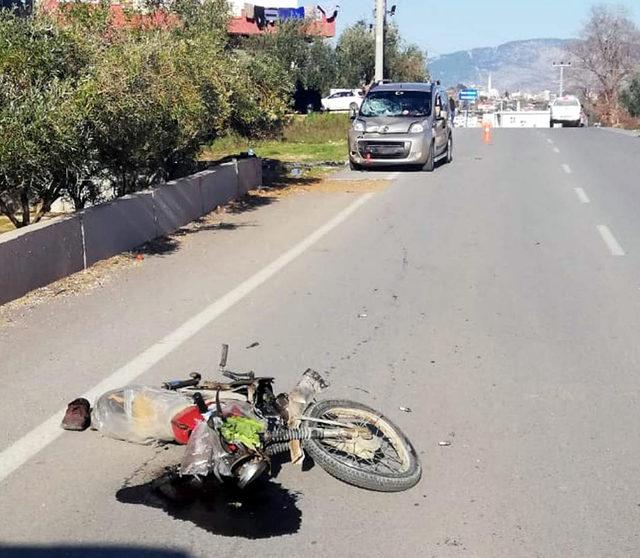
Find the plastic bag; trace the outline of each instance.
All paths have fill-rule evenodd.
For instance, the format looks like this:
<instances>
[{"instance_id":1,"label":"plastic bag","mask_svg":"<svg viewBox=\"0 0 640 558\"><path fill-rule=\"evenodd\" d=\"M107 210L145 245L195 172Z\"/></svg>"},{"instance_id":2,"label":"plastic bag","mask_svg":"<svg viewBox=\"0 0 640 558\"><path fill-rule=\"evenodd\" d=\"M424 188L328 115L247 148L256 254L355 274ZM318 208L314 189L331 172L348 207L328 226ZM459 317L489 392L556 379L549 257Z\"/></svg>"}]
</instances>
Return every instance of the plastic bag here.
<instances>
[{"instance_id":1,"label":"plastic bag","mask_svg":"<svg viewBox=\"0 0 640 558\"><path fill-rule=\"evenodd\" d=\"M105 393L97 399L92 412L92 425L105 436L127 441L143 444L147 444L156 441L174 441L174 437L171 424L172 417L194 403L186 396L177 392L145 386L128 386L123 388Z\"/></svg>"},{"instance_id":2,"label":"plastic bag","mask_svg":"<svg viewBox=\"0 0 640 558\"><path fill-rule=\"evenodd\" d=\"M208 413L204 420L199 423L194 430L187 445L180 467L180 475L206 476L212 472L219 478L223 476L231 476L231 471L228 464L223 458L229 454L222 446L219 435L215 430L211 428L207 422Z\"/></svg>"}]
</instances>

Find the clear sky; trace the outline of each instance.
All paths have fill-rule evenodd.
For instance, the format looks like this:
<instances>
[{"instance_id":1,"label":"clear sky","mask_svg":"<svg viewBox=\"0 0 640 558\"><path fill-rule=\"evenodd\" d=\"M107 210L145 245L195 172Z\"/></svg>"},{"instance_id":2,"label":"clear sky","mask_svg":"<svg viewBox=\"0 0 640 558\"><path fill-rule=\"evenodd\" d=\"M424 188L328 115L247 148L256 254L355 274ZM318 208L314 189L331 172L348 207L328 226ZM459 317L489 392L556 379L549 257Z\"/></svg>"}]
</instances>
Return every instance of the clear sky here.
<instances>
[{"instance_id":1,"label":"clear sky","mask_svg":"<svg viewBox=\"0 0 640 558\"><path fill-rule=\"evenodd\" d=\"M396 21L404 37L427 51L430 56L478 47L495 46L511 40L538 38L569 38L576 37L589 12L590 6L601 2L586 0L459 0L455 1L439 0L387 0L389 9L393 3L397 5ZM341 10L338 22L338 32L348 25L360 19L372 19L374 0L338 0ZM640 0L623 0L614 3L626 6L631 12L632 17L640 26ZM327 5L332 2L324 0Z\"/></svg>"}]
</instances>

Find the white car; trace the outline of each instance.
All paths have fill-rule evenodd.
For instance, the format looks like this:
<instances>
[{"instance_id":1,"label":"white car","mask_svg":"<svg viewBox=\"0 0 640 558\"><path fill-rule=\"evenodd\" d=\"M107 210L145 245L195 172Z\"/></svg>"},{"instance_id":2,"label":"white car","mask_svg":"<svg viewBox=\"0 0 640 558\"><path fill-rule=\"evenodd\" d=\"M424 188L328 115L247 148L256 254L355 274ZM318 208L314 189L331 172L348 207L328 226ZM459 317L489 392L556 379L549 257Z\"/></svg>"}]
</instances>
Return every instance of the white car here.
<instances>
[{"instance_id":1,"label":"white car","mask_svg":"<svg viewBox=\"0 0 640 558\"><path fill-rule=\"evenodd\" d=\"M551 121L550 123L552 128L556 124L560 124L563 126L580 126L583 122L583 114L581 105L577 97L573 96L564 96L556 99L552 102L550 107L551 115L550 117Z\"/></svg>"},{"instance_id":2,"label":"white car","mask_svg":"<svg viewBox=\"0 0 640 558\"><path fill-rule=\"evenodd\" d=\"M362 92L358 90L341 90L332 92L328 97L321 99L321 103L323 111L350 111L351 106L355 104L359 108L363 101L364 97Z\"/></svg>"}]
</instances>

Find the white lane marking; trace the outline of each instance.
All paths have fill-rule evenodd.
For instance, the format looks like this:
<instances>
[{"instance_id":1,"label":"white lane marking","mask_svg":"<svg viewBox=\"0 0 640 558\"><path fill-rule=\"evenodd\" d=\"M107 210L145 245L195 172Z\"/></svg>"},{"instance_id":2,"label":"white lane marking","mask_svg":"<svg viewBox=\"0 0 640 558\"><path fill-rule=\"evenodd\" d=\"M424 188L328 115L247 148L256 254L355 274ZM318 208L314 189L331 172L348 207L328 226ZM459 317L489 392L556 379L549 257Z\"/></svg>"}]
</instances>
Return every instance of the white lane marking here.
<instances>
[{"instance_id":1,"label":"white lane marking","mask_svg":"<svg viewBox=\"0 0 640 558\"><path fill-rule=\"evenodd\" d=\"M624 256L625 252L612 233L607 226L603 225L598 225L597 228L602 238L609 249L612 255L617 256Z\"/></svg>"},{"instance_id":2,"label":"white lane marking","mask_svg":"<svg viewBox=\"0 0 640 558\"><path fill-rule=\"evenodd\" d=\"M560 152L559 148L555 147L553 149L554 152L559 154Z\"/></svg>"},{"instance_id":3,"label":"white lane marking","mask_svg":"<svg viewBox=\"0 0 640 558\"><path fill-rule=\"evenodd\" d=\"M358 198L321 227L284 253L275 260L191 318L102 381L82 396L93 402L103 392L126 385L134 380L196 334L237 303L250 294L290 263L301 255L344 221L375 195L370 193ZM0 482L6 478L61 435L64 431L59 427L66 409L62 409L0 452Z\"/></svg>"},{"instance_id":4,"label":"white lane marking","mask_svg":"<svg viewBox=\"0 0 640 558\"><path fill-rule=\"evenodd\" d=\"M398 171L399 172L395 172L391 173L388 177L388 180L395 180L399 177L401 173Z\"/></svg>"},{"instance_id":5,"label":"white lane marking","mask_svg":"<svg viewBox=\"0 0 640 558\"><path fill-rule=\"evenodd\" d=\"M551 138L547 138L546 140L549 144L553 144L553 140Z\"/></svg>"},{"instance_id":6,"label":"white lane marking","mask_svg":"<svg viewBox=\"0 0 640 558\"><path fill-rule=\"evenodd\" d=\"M565 173L570 174L572 173L570 166L567 164L563 164L562 167Z\"/></svg>"},{"instance_id":7,"label":"white lane marking","mask_svg":"<svg viewBox=\"0 0 640 558\"><path fill-rule=\"evenodd\" d=\"M586 204L586 203L590 203L590 200L583 188L577 187L573 189L575 191L580 202Z\"/></svg>"}]
</instances>

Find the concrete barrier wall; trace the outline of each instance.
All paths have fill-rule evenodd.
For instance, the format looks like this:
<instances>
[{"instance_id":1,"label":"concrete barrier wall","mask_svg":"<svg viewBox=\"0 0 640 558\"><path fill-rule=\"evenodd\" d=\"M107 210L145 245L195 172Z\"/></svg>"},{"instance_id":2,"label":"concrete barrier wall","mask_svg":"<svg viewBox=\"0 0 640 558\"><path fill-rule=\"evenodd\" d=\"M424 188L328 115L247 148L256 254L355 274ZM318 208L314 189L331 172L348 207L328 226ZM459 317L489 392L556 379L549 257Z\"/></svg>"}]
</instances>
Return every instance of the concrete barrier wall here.
<instances>
[{"instance_id":1,"label":"concrete barrier wall","mask_svg":"<svg viewBox=\"0 0 640 558\"><path fill-rule=\"evenodd\" d=\"M204 214L211 212L218 206L225 204L231 199L235 199L239 196L238 189L238 178L235 163L229 163L218 166L213 170L200 173L201 177L200 181L203 203ZM254 188L259 185L257 183Z\"/></svg>"},{"instance_id":2,"label":"concrete barrier wall","mask_svg":"<svg viewBox=\"0 0 640 558\"><path fill-rule=\"evenodd\" d=\"M86 260L88 266L124 251L130 250L158 236L155 217L154 192L148 191L124 197L117 200L90 208L79 213L84 231Z\"/></svg>"},{"instance_id":3,"label":"concrete barrier wall","mask_svg":"<svg viewBox=\"0 0 640 558\"><path fill-rule=\"evenodd\" d=\"M210 212L218 206L242 196L262 183L261 160L254 158L230 163L142 192L90 208L71 216L52 220L0 235L0 304L16 299L31 291L119 253L131 250L159 236L167 235Z\"/></svg>"},{"instance_id":4,"label":"concrete barrier wall","mask_svg":"<svg viewBox=\"0 0 640 558\"><path fill-rule=\"evenodd\" d=\"M187 177L158 187L153 190L157 230L157 236L167 235L181 227L199 218L204 214L199 177Z\"/></svg>"},{"instance_id":5,"label":"concrete barrier wall","mask_svg":"<svg viewBox=\"0 0 640 558\"><path fill-rule=\"evenodd\" d=\"M56 280L84 269L83 245L80 218L78 214L37 224L0 235L0 304L19 298L31 290L44 286Z\"/></svg>"},{"instance_id":6,"label":"concrete barrier wall","mask_svg":"<svg viewBox=\"0 0 640 558\"><path fill-rule=\"evenodd\" d=\"M262 167L261 160L256 158L252 158L237 161L238 170L239 196L247 195L248 191L258 186L262 185Z\"/></svg>"}]
</instances>

